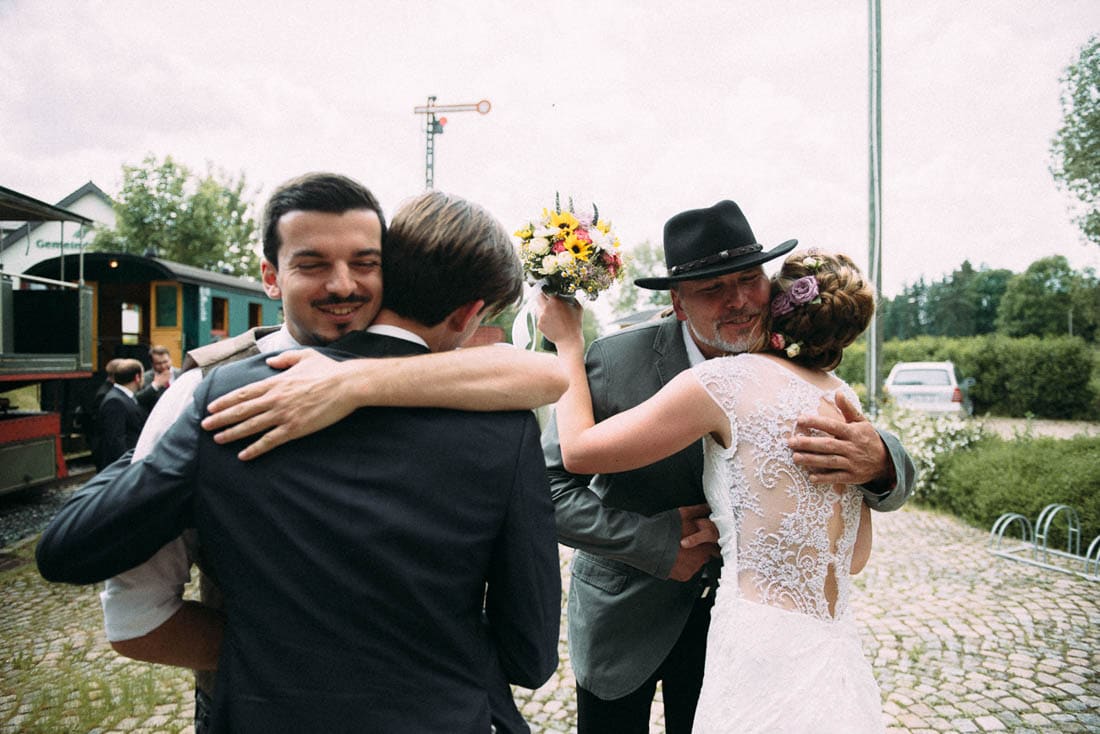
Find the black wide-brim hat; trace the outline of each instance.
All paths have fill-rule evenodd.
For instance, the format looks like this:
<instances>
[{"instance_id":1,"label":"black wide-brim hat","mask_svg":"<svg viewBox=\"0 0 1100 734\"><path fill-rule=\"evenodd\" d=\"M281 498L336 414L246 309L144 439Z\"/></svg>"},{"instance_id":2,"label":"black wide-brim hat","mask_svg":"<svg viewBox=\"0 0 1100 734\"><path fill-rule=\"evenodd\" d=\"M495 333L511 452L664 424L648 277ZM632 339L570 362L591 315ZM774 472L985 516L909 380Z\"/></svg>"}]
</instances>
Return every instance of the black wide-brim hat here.
<instances>
[{"instance_id":1,"label":"black wide-brim hat","mask_svg":"<svg viewBox=\"0 0 1100 734\"><path fill-rule=\"evenodd\" d=\"M729 200L724 200L708 208L685 211L670 218L664 228L663 244L668 275L664 277L637 278L634 282L638 287L657 290L669 289L675 282L705 279L748 269L788 253L797 245L797 240L791 239L768 251L758 244L747 220L736 203Z\"/></svg>"}]
</instances>

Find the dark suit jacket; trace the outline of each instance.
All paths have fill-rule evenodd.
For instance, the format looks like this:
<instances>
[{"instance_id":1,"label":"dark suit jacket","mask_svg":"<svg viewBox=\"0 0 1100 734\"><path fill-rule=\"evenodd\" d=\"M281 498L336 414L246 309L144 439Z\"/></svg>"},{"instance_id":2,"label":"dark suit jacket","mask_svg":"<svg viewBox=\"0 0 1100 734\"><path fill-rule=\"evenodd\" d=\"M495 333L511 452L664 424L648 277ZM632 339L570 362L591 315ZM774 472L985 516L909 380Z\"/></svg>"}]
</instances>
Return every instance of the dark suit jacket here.
<instances>
[{"instance_id":1,"label":"dark suit jacket","mask_svg":"<svg viewBox=\"0 0 1100 734\"><path fill-rule=\"evenodd\" d=\"M561 583L551 505L534 416L530 412L476 413L430 409L363 409L333 426L245 464L234 458L243 445L217 446L198 425L204 406L217 396L273 373L260 356L214 370L196 393L195 405L173 426L147 460L108 470L109 487L81 489L50 524L38 547L39 568L47 579L83 583L105 578L138 564L186 527L196 525L206 558L225 594L227 621L215 699L215 731L318 731L485 732L489 730L487 682L500 667L509 681L529 688L541 685L556 668ZM345 348L372 355L408 352L408 342L364 333Z\"/></svg>"},{"instance_id":2,"label":"dark suit jacket","mask_svg":"<svg viewBox=\"0 0 1100 734\"><path fill-rule=\"evenodd\" d=\"M617 699L634 691L655 671L677 640L701 591L702 575L683 583L667 579L679 551L680 521L677 507L706 502L702 486L703 453L701 441L653 465L627 472L589 477L570 474L563 467L555 422L551 423L542 437L555 506L560 543L577 548L573 562L568 613L571 664L580 685L603 699ZM594 341L586 356L586 368L597 422L646 400L689 365L679 320L673 317L619 332ZM886 496L867 494L868 502L878 510L899 508L911 491L915 476L913 464L895 437L881 433L897 470L897 487ZM714 577L720 572L715 561L705 572Z\"/></svg>"},{"instance_id":3,"label":"dark suit jacket","mask_svg":"<svg viewBox=\"0 0 1100 734\"><path fill-rule=\"evenodd\" d=\"M98 451L96 455L97 468L101 469L112 463L127 451L135 447L142 428L147 417L146 411L119 389L112 387L105 394L97 412L97 431Z\"/></svg>"}]
</instances>

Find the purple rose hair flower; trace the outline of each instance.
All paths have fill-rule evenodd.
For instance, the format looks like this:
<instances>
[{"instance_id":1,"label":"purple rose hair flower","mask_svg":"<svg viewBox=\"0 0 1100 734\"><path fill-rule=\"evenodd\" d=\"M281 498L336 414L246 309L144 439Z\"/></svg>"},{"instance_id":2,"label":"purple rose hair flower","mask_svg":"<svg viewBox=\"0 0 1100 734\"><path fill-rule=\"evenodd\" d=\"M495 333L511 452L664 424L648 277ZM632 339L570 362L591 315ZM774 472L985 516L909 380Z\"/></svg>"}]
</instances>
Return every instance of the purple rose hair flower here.
<instances>
[{"instance_id":1,"label":"purple rose hair flower","mask_svg":"<svg viewBox=\"0 0 1100 734\"><path fill-rule=\"evenodd\" d=\"M787 292L791 305L801 305L810 302L819 295L818 284L814 276L810 275L798 279L793 282Z\"/></svg>"},{"instance_id":2,"label":"purple rose hair flower","mask_svg":"<svg viewBox=\"0 0 1100 734\"><path fill-rule=\"evenodd\" d=\"M771 302L771 310L772 316L778 316L788 314L794 309L788 292L784 292L777 295Z\"/></svg>"}]
</instances>

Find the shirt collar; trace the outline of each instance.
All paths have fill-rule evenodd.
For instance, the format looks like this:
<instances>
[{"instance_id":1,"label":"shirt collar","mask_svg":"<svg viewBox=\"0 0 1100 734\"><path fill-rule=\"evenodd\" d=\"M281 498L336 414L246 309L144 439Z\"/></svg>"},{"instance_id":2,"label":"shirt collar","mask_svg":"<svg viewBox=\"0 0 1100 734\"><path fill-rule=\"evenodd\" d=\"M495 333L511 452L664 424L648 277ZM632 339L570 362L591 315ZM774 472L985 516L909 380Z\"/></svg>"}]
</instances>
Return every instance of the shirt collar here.
<instances>
[{"instance_id":1,"label":"shirt collar","mask_svg":"<svg viewBox=\"0 0 1100 734\"><path fill-rule=\"evenodd\" d=\"M681 330L688 358L689 365L693 367L704 362L706 358L698 347L691 335L687 321L681 321Z\"/></svg>"},{"instance_id":2,"label":"shirt collar","mask_svg":"<svg viewBox=\"0 0 1100 734\"><path fill-rule=\"evenodd\" d=\"M128 388L121 384L115 383L113 386L121 391L131 399L136 400L134 392Z\"/></svg>"},{"instance_id":3,"label":"shirt collar","mask_svg":"<svg viewBox=\"0 0 1100 734\"><path fill-rule=\"evenodd\" d=\"M377 334L400 339L415 343L430 349L429 345L418 335L408 330L398 326L385 324L379 325L370 325L366 330L369 333Z\"/></svg>"},{"instance_id":4,"label":"shirt collar","mask_svg":"<svg viewBox=\"0 0 1100 734\"><path fill-rule=\"evenodd\" d=\"M302 346L290 333L288 328L284 322L280 329L257 340L256 344L258 349L263 353L273 352L299 348Z\"/></svg>"}]
</instances>

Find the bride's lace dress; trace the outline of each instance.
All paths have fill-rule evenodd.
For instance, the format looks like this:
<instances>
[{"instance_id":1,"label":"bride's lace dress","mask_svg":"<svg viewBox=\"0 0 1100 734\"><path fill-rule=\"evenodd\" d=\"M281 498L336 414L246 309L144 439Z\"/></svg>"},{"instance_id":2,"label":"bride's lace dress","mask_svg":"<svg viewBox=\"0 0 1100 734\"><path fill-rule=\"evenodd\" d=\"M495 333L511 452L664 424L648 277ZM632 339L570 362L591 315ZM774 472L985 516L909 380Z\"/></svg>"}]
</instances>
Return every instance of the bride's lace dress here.
<instances>
[{"instance_id":1,"label":"bride's lace dress","mask_svg":"<svg viewBox=\"0 0 1100 734\"><path fill-rule=\"evenodd\" d=\"M771 359L749 354L710 360L693 368L695 374L714 401L730 416L733 441L727 450L708 437L705 442L704 488L719 532L724 568L710 627L704 681L694 728L695 734L714 732L862 733L883 731L879 690L863 654L849 606L851 587L850 565L860 517L862 494L853 486L838 494L831 485L813 485L794 463L786 443L798 416L835 401L835 391L823 391ZM849 386L841 388L852 403L859 405Z\"/></svg>"}]
</instances>

